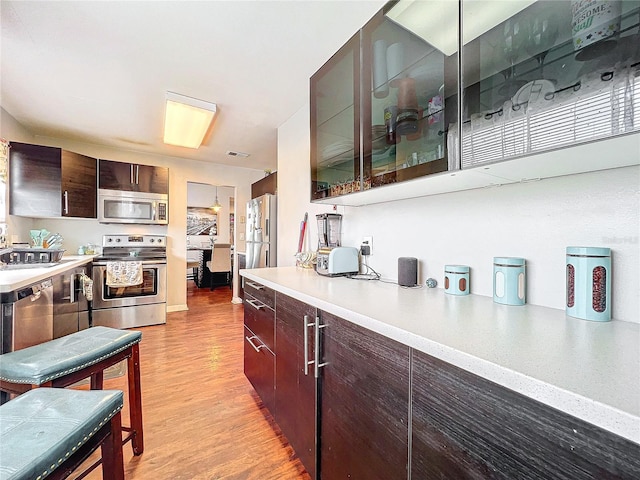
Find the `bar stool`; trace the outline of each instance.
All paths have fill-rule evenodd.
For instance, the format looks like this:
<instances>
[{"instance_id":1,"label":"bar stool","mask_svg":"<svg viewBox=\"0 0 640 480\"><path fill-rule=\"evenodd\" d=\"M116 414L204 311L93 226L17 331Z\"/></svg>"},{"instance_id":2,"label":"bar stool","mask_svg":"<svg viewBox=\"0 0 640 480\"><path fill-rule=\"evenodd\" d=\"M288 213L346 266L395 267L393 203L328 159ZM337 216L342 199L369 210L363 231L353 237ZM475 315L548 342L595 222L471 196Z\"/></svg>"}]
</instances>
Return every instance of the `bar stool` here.
<instances>
[{"instance_id":1,"label":"bar stool","mask_svg":"<svg viewBox=\"0 0 640 480\"><path fill-rule=\"evenodd\" d=\"M97 326L30 347L0 355L0 391L20 395L36 387L63 388L91 376L90 385L91 390L101 390L103 386L103 370L127 358L130 425L121 429L129 433L123 441L123 444L131 440L134 455L141 455L144 449L139 359L139 345L142 333Z\"/></svg>"},{"instance_id":2,"label":"bar stool","mask_svg":"<svg viewBox=\"0 0 640 480\"><path fill-rule=\"evenodd\" d=\"M123 392L114 390L88 391L43 388L30 391L0 407L0 478L9 478L18 480L61 479L66 478L100 445L102 453L101 463L103 480L124 480L124 472L121 435L121 410L123 406ZM93 469L94 464L87 472Z\"/></svg>"}]
</instances>

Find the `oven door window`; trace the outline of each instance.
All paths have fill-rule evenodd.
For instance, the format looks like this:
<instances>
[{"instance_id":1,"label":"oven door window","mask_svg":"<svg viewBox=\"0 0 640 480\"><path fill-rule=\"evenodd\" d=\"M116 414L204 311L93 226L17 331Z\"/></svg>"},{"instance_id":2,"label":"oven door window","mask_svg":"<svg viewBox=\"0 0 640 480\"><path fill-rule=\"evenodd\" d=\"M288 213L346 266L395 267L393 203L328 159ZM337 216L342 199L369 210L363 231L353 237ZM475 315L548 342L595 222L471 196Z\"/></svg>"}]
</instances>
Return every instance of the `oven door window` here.
<instances>
[{"instance_id":1,"label":"oven door window","mask_svg":"<svg viewBox=\"0 0 640 480\"><path fill-rule=\"evenodd\" d=\"M132 286L122 287L111 287L106 284L106 270L103 276L103 283L104 299L114 299L134 297L154 296L158 294L158 270L155 268L143 268L143 280L141 284Z\"/></svg>"},{"instance_id":2,"label":"oven door window","mask_svg":"<svg viewBox=\"0 0 640 480\"><path fill-rule=\"evenodd\" d=\"M104 217L107 219L120 219L143 220L153 220L154 213L153 202L149 201L141 201L117 199L103 199L104 211Z\"/></svg>"}]
</instances>

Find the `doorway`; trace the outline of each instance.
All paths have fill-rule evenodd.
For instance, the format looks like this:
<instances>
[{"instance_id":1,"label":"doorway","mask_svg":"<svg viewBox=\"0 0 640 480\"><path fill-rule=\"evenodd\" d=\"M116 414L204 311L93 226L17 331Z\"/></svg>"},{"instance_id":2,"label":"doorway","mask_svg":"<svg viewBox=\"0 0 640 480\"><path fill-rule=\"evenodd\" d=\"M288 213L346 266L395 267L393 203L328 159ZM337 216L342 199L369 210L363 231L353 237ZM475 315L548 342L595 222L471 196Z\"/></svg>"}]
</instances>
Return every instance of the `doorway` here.
<instances>
[{"instance_id":1,"label":"doorway","mask_svg":"<svg viewBox=\"0 0 640 480\"><path fill-rule=\"evenodd\" d=\"M209 291L214 283L211 273L207 267L207 262L211 261L214 245L231 245L232 259L235 240L235 187L194 182L187 182L187 229L186 233L187 285L187 303L190 296L189 292L194 289ZM232 297L232 289L227 287L230 302ZM213 207L215 203L219 206L216 212Z\"/></svg>"}]
</instances>

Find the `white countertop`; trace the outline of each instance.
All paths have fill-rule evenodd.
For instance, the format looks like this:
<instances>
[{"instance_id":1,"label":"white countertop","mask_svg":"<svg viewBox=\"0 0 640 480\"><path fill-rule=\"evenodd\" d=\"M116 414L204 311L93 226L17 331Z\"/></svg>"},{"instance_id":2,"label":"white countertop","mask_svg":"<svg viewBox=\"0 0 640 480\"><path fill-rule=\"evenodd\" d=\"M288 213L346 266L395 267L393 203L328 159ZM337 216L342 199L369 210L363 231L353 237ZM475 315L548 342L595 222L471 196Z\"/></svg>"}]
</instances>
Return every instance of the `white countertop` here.
<instances>
[{"instance_id":1,"label":"white countertop","mask_svg":"<svg viewBox=\"0 0 640 480\"><path fill-rule=\"evenodd\" d=\"M76 256L64 256L59 264L54 266L39 268L30 268L14 270L0 270L0 293L10 292L48 278L52 277L69 269L83 265L91 261L95 257L91 255L78 255Z\"/></svg>"},{"instance_id":2,"label":"white countertop","mask_svg":"<svg viewBox=\"0 0 640 480\"><path fill-rule=\"evenodd\" d=\"M563 310L530 305L508 306L494 303L492 298L477 295L457 296L445 294L443 289L412 289L382 282L322 277L312 270L293 267L241 270L241 275L309 304L393 339L631 440L640 444L640 324L618 321L594 322L568 317Z\"/></svg>"}]
</instances>

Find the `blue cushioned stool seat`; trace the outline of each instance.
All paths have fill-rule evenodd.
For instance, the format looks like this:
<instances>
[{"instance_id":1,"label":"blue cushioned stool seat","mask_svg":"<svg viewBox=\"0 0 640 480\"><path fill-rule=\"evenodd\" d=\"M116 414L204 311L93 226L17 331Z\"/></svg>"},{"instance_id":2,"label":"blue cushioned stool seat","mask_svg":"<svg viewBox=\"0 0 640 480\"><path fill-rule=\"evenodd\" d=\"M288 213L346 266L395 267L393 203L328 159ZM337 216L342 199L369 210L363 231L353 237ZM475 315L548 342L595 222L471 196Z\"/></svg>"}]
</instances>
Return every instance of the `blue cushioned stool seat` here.
<instances>
[{"instance_id":1,"label":"blue cushioned stool seat","mask_svg":"<svg viewBox=\"0 0 640 480\"><path fill-rule=\"evenodd\" d=\"M47 389L34 389L0 406L0 480L32 480L57 477L62 474L61 470L71 471L98 446L102 445L103 478L123 478L122 448L120 424L120 412L123 406L123 392L114 390L86 391L67 389Z\"/></svg>"},{"instance_id":2,"label":"blue cushioned stool seat","mask_svg":"<svg viewBox=\"0 0 640 480\"><path fill-rule=\"evenodd\" d=\"M0 379L13 383L29 384L38 386L50 381L76 372L127 349L132 345L141 342L141 332L120 330L106 327L97 326L82 331L40 344L0 356Z\"/></svg>"},{"instance_id":3,"label":"blue cushioned stool seat","mask_svg":"<svg viewBox=\"0 0 640 480\"><path fill-rule=\"evenodd\" d=\"M134 454L138 455L143 452L142 412L139 361L139 344L142 336L141 332L123 330L97 326L20 350L0 355L0 390L18 395L30 390L34 387L66 387L86 378L91 377L91 390L100 390L103 386L103 373L105 369L125 359L128 363L128 377L129 409L131 426L122 429L131 433L124 441L131 440Z\"/></svg>"}]
</instances>

